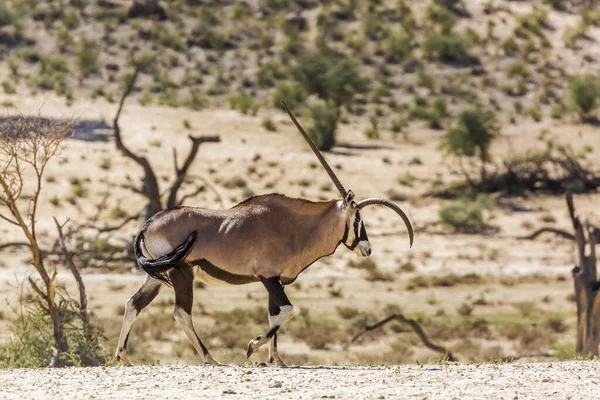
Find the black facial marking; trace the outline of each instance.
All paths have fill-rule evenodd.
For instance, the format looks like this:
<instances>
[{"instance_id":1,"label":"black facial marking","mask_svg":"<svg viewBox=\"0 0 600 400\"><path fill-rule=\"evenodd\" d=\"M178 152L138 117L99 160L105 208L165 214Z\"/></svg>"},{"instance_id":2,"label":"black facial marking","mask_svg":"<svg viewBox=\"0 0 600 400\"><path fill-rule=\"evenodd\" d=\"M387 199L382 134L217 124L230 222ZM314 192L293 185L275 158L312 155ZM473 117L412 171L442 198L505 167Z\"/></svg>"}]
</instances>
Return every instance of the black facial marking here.
<instances>
[{"instance_id":1,"label":"black facial marking","mask_svg":"<svg viewBox=\"0 0 600 400\"><path fill-rule=\"evenodd\" d=\"M368 239L364 225L364 223L361 228L360 235L360 239L365 241L368 240Z\"/></svg>"},{"instance_id":2,"label":"black facial marking","mask_svg":"<svg viewBox=\"0 0 600 400\"><path fill-rule=\"evenodd\" d=\"M360 216L358 212L358 210L355 215L354 224L354 231L355 237L356 239L359 235L359 232Z\"/></svg>"},{"instance_id":3,"label":"black facial marking","mask_svg":"<svg viewBox=\"0 0 600 400\"><path fill-rule=\"evenodd\" d=\"M348 240L348 235L349 229L348 225L346 222L345 227L344 234L340 242L344 244L346 244L347 238Z\"/></svg>"}]
</instances>

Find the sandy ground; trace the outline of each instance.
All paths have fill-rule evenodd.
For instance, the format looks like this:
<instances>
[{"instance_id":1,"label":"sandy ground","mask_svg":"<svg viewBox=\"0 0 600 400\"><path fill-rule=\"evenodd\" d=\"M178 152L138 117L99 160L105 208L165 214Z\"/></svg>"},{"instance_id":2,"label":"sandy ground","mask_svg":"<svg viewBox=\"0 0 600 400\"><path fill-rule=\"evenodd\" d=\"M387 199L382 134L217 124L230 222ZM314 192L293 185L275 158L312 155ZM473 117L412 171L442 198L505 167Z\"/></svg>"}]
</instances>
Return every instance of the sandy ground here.
<instances>
[{"instance_id":1,"label":"sandy ground","mask_svg":"<svg viewBox=\"0 0 600 400\"><path fill-rule=\"evenodd\" d=\"M374 399L397 398L446 399L488 398L493 399L596 399L600 382L600 364L595 360L550 363L474 364L449 364L414 366L374 367L322 367L252 368L236 366L151 366L124 368L117 367L107 368L16 370L3 371L0 375L0 397L4 399L21 399L25 398L114 399L167 398L171 399L206 398L251 398L274 399L359 398Z\"/></svg>"}]
</instances>

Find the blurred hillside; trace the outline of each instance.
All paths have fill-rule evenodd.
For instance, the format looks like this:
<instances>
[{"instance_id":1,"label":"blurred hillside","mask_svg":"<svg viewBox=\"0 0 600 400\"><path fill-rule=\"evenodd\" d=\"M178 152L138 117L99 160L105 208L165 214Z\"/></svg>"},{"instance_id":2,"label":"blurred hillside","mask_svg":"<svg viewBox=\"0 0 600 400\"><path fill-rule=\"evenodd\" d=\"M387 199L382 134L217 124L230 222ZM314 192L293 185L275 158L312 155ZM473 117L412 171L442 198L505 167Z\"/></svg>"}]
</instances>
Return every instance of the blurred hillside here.
<instances>
[{"instance_id":1,"label":"blurred hillside","mask_svg":"<svg viewBox=\"0 0 600 400\"><path fill-rule=\"evenodd\" d=\"M281 97L293 106L315 102L316 97L343 103L347 111L341 122L358 117L375 119L384 116L383 122L372 123L378 131L397 133L414 120L425 120L433 129L441 129L450 117L467 105L495 110L506 123L516 123L521 119L565 118L570 105L567 93L571 74L596 73L600 31L600 13L594 0L501 1L439 0L422 2L339 0L335 1L295 0L236 1L178 0L159 2L156 14L144 15L129 1L68 1L0 0L0 55L2 63L0 78L4 92L22 94L53 91L71 105L82 97L103 97L112 102L118 99L122 84L131 76L132 64L156 56L145 72L135 96L142 105L157 104L198 110L208 106L229 106L249 113L277 105Z\"/></svg>"}]
</instances>

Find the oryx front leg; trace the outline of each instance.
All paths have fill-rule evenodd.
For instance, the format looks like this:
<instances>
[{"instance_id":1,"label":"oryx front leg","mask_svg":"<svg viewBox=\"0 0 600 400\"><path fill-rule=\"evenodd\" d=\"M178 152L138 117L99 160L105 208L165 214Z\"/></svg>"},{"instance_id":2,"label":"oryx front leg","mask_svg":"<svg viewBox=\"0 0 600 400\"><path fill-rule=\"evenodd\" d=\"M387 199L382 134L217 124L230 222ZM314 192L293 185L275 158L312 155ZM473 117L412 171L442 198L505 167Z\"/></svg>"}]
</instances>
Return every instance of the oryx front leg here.
<instances>
[{"instance_id":1,"label":"oryx front leg","mask_svg":"<svg viewBox=\"0 0 600 400\"><path fill-rule=\"evenodd\" d=\"M116 353L116 358L124 365L131 365L126 355L127 344L131 328L137 316L158 294L162 286L161 282L147 275L144 283L140 289L126 302L122 326L118 342Z\"/></svg>"},{"instance_id":2,"label":"oryx front leg","mask_svg":"<svg viewBox=\"0 0 600 400\"><path fill-rule=\"evenodd\" d=\"M276 331L270 341L269 356L269 363L274 364L280 366L284 366L286 365L280 357L279 358L277 347L277 339L278 335ZM269 322L271 329L276 322L278 318L280 313L280 309L274 301L272 296L269 295L269 301L268 305L269 315Z\"/></svg>"},{"instance_id":3,"label":"oryx front leg","mask_svg":"<svg viewBox=\"0 0 600 400\"><path fill-rule=\"evenodd\" d=\"M291 318L293 310L293 308L289 300L284 292L283 286L280 281L279 277L274 277L272 278L261 278L261 281L269 293L269 297L273 300L274 304L278 309L278 313L276 314L272 311L269 313L275 318L270 318L271 326L269 330L262 335L258 336L249 342L247 352L248 359L255 351L274 337L281 326Z\"/></svg>"},{"instance_id":4,"label":"oryx front leg","mask_svg":"<svg viewBox=\"0 0 600 400\"><path fill-rule=\"evenodd\" d=\"M191 267L178 267L169 271L169 275L175 292L175 301L174 318L180 325L198 353L202 356L205 363L215 365L219 364L211 355L198 336L193 326L191 313L193 302L193 285L194 275Z\"/></svg>"}]
</instances>

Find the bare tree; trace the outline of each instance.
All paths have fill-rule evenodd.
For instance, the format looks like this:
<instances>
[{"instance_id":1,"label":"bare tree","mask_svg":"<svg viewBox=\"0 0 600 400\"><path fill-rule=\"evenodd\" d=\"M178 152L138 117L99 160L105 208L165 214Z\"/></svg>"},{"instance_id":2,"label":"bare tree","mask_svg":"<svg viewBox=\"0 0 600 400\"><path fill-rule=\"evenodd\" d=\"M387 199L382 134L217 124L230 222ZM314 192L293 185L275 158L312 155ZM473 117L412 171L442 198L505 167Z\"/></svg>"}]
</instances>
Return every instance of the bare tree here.
<instances>
[{"instance_id":1,"label":"bare tree","mask_svg":"<svg viewBox=\"0 0 600 400\"><path fill-rule=\"evenodd\" d=\"M14 118L2 124L0 147L0 185L3 189L0 193L0 204L8 210L9 214L0 213L0 218L7 222L20 228L25 237L32 256L32 264L43 284L41 288L35 279L29 278L31 286L41 299L43 311L51 318L56 349L59 353L68 351L68 344L64 333L62 309L57 305L55 284L57 273L55 266L51 272L45 264L43 254L39 246L36 229L36 220L43 175L50 160L61 152L63 139L73 130L74 123L70 120L62 123L53 122L40 118ZM25 179L25 174L33 172L33 179L29 178ZM33 190L31 195L24 196L24 191Z\"/></svg>"},{"instance_id":2,"label":"bare tree","mask_svg":"<svg viewBox=\"0 0 600 400\"><path fill-rule=\"evenodd\" d=\"M161 193L156 175L147 158L136 154L125 145L122 139L120 126L118 121L126 99L132 92L139 75L149 62L153 62L154 58L149 61L144 62L134 61L135 68L131 77L127 80L113 123L115 135L115 143L116 147L119 151L142 167L144 174L141 188L134 187L130 187L134 192L144 195L148 200L148 205L146 218L148 218L165 208L173 207L181 204L183 200L190 196L184 196L179 200L177 196L178 192L184 182L188 172L189 168L197 155L199 147L202 143L211 142L220 142L220 136L188 136L191 142L191 148L182 166L180 168L177 159L177 154L175 148L173 150L173 158L175 175L175 179L169 189L167 199L163 206L161 198Z\"/></svg>"},{"instance_id":3,"label":"bare tree","mask_svg":"<svg viewBox=\"0 0 600 400\"><path fill-rule=\"evenodd\" d=\"M566 195L567 205L575 233L578 251L579 265L574 267L572 271L577 307L577 338L576 351L587 356L598 356L600 341L600 296L598 296L600 285L597 274L596 245L600 238L600 229L588 224L583 225L575 214L572 192L568 191ZM590 249L586 254L586 247Z\"/></svg>"}]
</instances>

